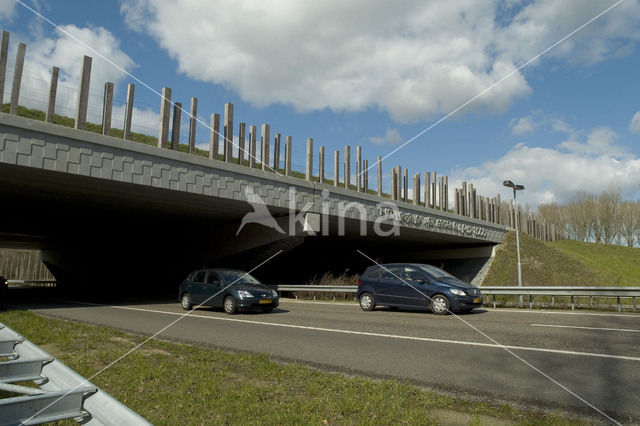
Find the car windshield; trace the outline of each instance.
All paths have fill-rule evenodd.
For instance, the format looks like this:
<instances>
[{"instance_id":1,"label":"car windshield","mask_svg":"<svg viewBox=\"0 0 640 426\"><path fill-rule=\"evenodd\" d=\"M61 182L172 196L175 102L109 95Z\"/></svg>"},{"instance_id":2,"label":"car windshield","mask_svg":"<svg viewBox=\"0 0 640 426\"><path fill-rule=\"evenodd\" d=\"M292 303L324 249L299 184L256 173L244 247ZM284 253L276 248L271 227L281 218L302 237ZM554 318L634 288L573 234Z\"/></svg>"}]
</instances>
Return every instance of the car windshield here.
<instances>
[{"instance_id":1,"label":"car windshield","mask_svg":"<svg viewBox=\"0 0 640 426\"><path fill-rule=\"evenodd\" d=\"M454 278L452 275L447 272L440 269L432 265L421 265L420 268L428 273L435 278Z\"/></svg>"},{"instance_id":2,"label":"car windshield","mask_svg":"<svg viewBox=\"0 0 640 426\"><path fill-rule=\"evenodd\" d=\"M238 283L242 283L261 284L256 278L249 274L243 271L237 270L228 270L226 271L218 271L222 276L224 280L227 284Z\"/></svg>"}]
</instances>

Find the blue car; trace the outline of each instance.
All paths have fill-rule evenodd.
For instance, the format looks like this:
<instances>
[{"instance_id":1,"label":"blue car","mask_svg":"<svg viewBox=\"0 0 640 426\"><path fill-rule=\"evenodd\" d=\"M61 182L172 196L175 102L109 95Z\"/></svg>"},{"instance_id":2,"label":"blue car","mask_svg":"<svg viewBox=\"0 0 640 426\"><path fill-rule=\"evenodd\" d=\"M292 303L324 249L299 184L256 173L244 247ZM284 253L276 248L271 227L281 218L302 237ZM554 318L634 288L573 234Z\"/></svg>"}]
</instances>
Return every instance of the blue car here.
<instances>
[{"instance_id":1,"label":"blue car","mask_svg":"<svg viewBox=\"0 0 640 426\"><path fill-rule=\"evenodd\" d=\"M233 314L240 310L259 310L263 312L270 312L279 305L279 297L276 291L268 287L246 272L233 269L202 269L191 272L180 285L178 294L181 305L185 310L190 310L194 306L205 306L222 308L228 314Z\"/></svg>"},{"instance_id":2,"label":"blue car","mask_svg":"<svg viewBox=\"0 0 640 426\"><path fill-rule=\"evenodd\" d=\"M450 274L432 265L412 263L403 264L398 263L371 266L360 276L356 297L362 309L366 311L371 311L377 306L383 306L412 309L430 309L434 314L443 315L453 312L467 312L482 306L483 298L478 288L456 278Z\"/></svg>"}]
</instances>

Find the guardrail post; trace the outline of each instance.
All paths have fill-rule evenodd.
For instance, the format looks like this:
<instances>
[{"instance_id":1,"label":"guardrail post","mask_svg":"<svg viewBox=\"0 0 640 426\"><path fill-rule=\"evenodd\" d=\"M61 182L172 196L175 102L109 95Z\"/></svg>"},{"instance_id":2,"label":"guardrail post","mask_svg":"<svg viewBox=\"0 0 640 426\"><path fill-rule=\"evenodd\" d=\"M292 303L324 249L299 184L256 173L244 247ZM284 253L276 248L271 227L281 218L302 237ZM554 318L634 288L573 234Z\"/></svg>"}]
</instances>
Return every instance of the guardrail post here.
<instances>
[{"instance_id":1,"label":"guardrail post","mask_svg":"<svg viewBox=\"0 0 640 426\"><path fill-rule=\"evenodd\" d=\"M636 309L636 297L632 297L632 303L634 312Z\"/></svg>"},{"instance_id":2,"label":"guardrail post","mask_svg":"<svg viewBox=\"0 0 640 426\"><path fill-rule=\"evenodd\" d=\"M529 308L532 309L533 307L533 295L529 295Z\"/></svg>"},{"instance_id":3,"label":"guardrail post","mask_svg":"<svg viewBox=\"0 0 640 426\"><path fill-rule=\"evenodd\" d=\"M571 299L571 309L574 310L575 308L574 297L572 294Z\"/></svg>"},{"instance_id":4,"label":"guardrail post","mask_svg":"<svg viewBox=\"0 0 640 426\"><path fill-rule=\"evenodd\" d=\"M621 299L619 295L617 298L617 302L618 312L621 312Z\"/></svg>"},{"instance_id":5,"label":"guardrail post","mask_svg":"<svg viewBox=\"0 0 640 426\"><path fill-rule=\"evenodd\" d=\"M496 306L496 296L494 293L493 298L493 307L495 310Z\"/></svg>"}]
</instances>

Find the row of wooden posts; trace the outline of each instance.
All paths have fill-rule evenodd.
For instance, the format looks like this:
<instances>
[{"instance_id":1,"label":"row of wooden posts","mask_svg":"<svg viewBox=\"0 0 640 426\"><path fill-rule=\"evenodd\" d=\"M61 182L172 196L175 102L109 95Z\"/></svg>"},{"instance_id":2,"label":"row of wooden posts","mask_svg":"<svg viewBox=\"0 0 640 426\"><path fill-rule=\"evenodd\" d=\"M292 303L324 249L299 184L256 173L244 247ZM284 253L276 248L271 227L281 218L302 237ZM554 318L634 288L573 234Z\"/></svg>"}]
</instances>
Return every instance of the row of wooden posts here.
<instances>
[{"instance_id":1,"label":"row of wooden posts","mask_svg":"<svg viewBox=\"0 0 640 426\"><path fill-rule=\"evenodd\" d=\"M248 126L248 142L246 138L247 124L242 122L238 125L238 156L233 158L234 122L234 105L226 102L222 121L219 113L210 114L209 158L229 163L233 162L253 168L257 167L290 176L292 172L292 136L284 136L284 168L280 157L282 134L276 133L274 138L273 156L270 160L270 124L262 124L260 130L260 161L257 160L257 127L253 125ZM362 147L356 146L356 181L351 183L351 146L344 146L344 164L340 163L340 151L334 150L333 179L327 179L325 172L325 146L320 146L318 154L318 176L313 176L314 140L310 137L306 143L306 156L305 179L372 194L383 197L382 186L382 158L378 156L375 165L377 172L377 191L372 191L369 186L369 161L362 159ZM413 175L413 194L409 197L409 171L397 165L391 169L391 201L401 201L444 211L450 211L448 176L437 176L436 172L425 172L423 185L420 172ZM478 195L474 185L462 181L462 188L454 188L453 213L476 219L515 227L515 211L512 203L501 203L500 196L489 198ZM172 90L164 86L161 95L160 122L157 147L177 150L180 143L180 128L183 109L180 102L171 103ZM75 116L75 128L84 130L86 125L92 58L84 55L82 65ZM519 220L521 230L542 239L562 239L562 233L554 227L543 223L532 216L525 221ZM10 114L17 112L26 45L20 42L17 52L10 104ZM108 81L104 87L102 130L103 135L110 135L114 84ZM3 30L0 46L0 106L3 100L9 41L9 33ZM198 98L193 97L190 102L188 140L188 153L195 153ZM124 119L123 138L130 140L135 84L128 84ZM52 122L54 116L59 67L52 67L46 122ZM342 183L340 179L341 167L343 171ZM218 155L222 147L222 156Z\"/></svg>"}]
</instances>

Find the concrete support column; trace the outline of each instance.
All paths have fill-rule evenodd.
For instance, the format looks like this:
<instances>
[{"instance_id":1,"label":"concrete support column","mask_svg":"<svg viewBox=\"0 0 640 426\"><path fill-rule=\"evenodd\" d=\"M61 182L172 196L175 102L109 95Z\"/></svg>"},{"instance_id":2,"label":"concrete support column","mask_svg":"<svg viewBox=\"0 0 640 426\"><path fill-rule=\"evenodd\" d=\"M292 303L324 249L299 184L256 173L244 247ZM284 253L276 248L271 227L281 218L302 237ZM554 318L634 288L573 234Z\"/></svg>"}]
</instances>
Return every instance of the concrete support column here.
<instances>
[{"instance_id":1,"label":"concrete support column","mask_svg":"<svg viewBox=\"0 0 640 426\"><path fill-rule=\"evenodd\" d=\"M460 205L459 200L459 190L458 188L454 188L454 213L458 215L460 214L460 210L459 209Z\"/></svg>"},{"instance_id":2,"label":"concrete support column","mask_svg":"<svg viewBox=\"0 0 640 426\"><path fill-rule=\"evenodd\" d=\"M404 203L409 201L408 194L408 169L404 167L403 186L403 199Z\"/></svg>"},{"instance_id":3,"label":"concrete support column","mask_svg":"<svg viewBox=\"0 0 640 426\"><path fill-rule=\"evenodd\" d=\"M59 73L59 68L55 66L52 69L50 84L49 93L48 106L45 121L52 124L55 114L55 105L57 93L57 88ZM4 81L2 81L2 87L0 88L0 92L4 90ZM2 80L4 80L4 73L2 70ZM0 94L0 107L2 104L1 100L2 96Z\"/></svg>"},{"instance_id":4,"label":"concrete support column","mask_svg":"<svg viewBox=\"0 0 640 426\"><path fill-rule=\"evenodd\" d=\"M220 125L220 114L214 113L210 115L210 127L209 150L209 158L219 160L219 147Z\"/></svg>"},{"instance_id":5,"label":"concrete support column","mask_svg":"<svg viewBox=\"0 0 640 426\"><path fill-rule=\"evenodd\" d=\"M256 159L257 147L256 148L257 140L257 129L255 125L251 125L249 128L249 164L250 168L254 168L256 163Z\"/></svg>"},{"instance_id":6,"label":"concrete support column","mask_svg":"<svg viewBox=\"0 0 640 426\"><path fill-rule=\"evenodd\" d=\"M437 176L436 171L432 172L432 177L431 196L432 198L431 203L434 209L436 209L438 205L437 202Z\"/></svg>"},{"instance_id":7,"label":"concrete support column","mask_svg":"<svg viewBox=\"0 0 640 426\"><path fill-rule=\"evenodd\" d=\"M462 195L463 199L461 205L461 210L462 210L461 214L464 216L468 216L468 197L467 182L463 180L462 185Z\"/></svg>"},{"instance_id":8,"label":"concrete support column","mask_svg":"<svg viewBox=\"0 0 640 426\"><path fill-rule=\"evenodd\" d=\"M345 146L344 149L345 162L344 165L344 184L346 189L349 189L350 183L350 146Z\"/></svg>"},{"instance_id":9,"label":"concrete support column","mask_svg":"<svg viewBox=\"0 0 640 426\"><path fill-rule=\"evenodd\" d=\"M324 183L325 177L325 150L324 146L321 146L319 150L319 183Z\"/></svg>"},{"instance_id":10,"label":"concrete support column","mask_svg":"<svg viewBox=\"0 0 640 426\"><path fill-rule=\"evenodd\" d=\"M391 169L391 199L394 201L398 201L398 183L397 168L395 167Z\"/></svg>"},{"instance_id":11,"label":"concrete support column","mask_svg":"<svg viewBox=\"0 0 640 426\"><path fill-rule=\"evenodd\" d=\"M111 82L106 82L104 89L103 105L102 126L102 134L109 136L111 131L112 106L113 102L113 94L114 84Z\"/></svg>"},{"instance_id":12,"label":"concrete support column","mask_svg":"<svg viewBox=\"0 0 640 426\"><path fill-rule=\"evenodd\" d=\"M308 137L306 148L306 170L305 177L307 181L311 181L313 174L313 139Z\"/></svg>"},{"instance_id":13,"label":"concrete support column","mask_svg":"<svg viewBox=\"0 0 640 426\"><path fill-rule=\"evenodd\" d=\"M160 126L157 144L158 147L165 148L167 147L168 139L168 134L170 114L171 94L171 88L163 87L162 90L162 94L160 114Z\"/></svg>"},{"instance_id":14,"label":"concrete support column","mask_svg":"<svg viewBox=\"0 0 640 426\"><path fill-rule=\"evenodd\" d=\"M439 202L438 206L441 211L445 210L444 209L444 180L441 176L438 180L438 202Z\"/></svg>"},{"instance_id":15,"label":"concrete support column","mask_svg":"<svg viewBox=\"0 0 640 426\"><path fill-rule=\"evenodd\" d=\"M246 139L245 135L246 129L246 125L243 121L239 125L239 143L238 160L238 164L243 165L246 154Z\"/></svg>"},{"instance_id":16,"label":"concrete support column","mask_svg":"<svg viewBox=\"0 0 640 426\"><path fill-rule=\"evenodd\" d=\"M444 188L444 210L447 211L448 211L449 205L449 201L448 194L449 196L448 185L448 176L444 176L444 182L443 180Z\"/></svg>"},{"instance_id":17,"label":"concrete support column","mask_svg":"<svg viewBox=\"0 0 640 426\"><path fill-rule=\"evenodd\" d=\"M430 172L425 172L424 175L425 180L424 185L424 203L426 208L434 207L431 204L431 176Z\"/></svg>"},{"instance_id":18,"label":"concrete support column","mask_svg":"<svg viewBox=\"0 0 640 426\"><path fill-rule=\"evenodd\" d=\"M197 116L197 106L198 102L196 97L192 97L190 103L190 111L189 134L189 153L191 154L195 153L196 134Z\"/></svg>"},{"instance_id":19,"label":"concrete support column","mask_svg":"<svg viewBox=\"0 0 640 426\"><path fill-rule=\"evenodd\" d=\"M6 70L8 58L8 52L10 32L6 31L2 31L2 35L0 45L0 106L4 105L4 92L6 77Z\"/></svg>"},{"instance_id":20,"label":"concrete support column","mask_svg":"<svg viewBox=\"0 0 640 426\"><path fill-rule=\"evenodd\" d=\"M366 194L368 192L369 186L368 181L369 183L368 174L369 167L368 163L368 160L364 160L363 163L363 190Z\"/></svg>"},{"instance_id":21,"label":"concrete support column","mask_svg":"<svg viewBox=\"0 0 640 426\"><path fill-rule=\"evenodd\" d=\"M396 200L398 201L402 200L402 194L403 196L402 187L402 183L403 179L402 172L402 167L400 166L396 166Z\"/></svg>"},{"instance_id":22,"label":"concrete support column","mask_svg":"<svg viewBox=\"0 0 640 426\"><path fill-rule=\"evenodd\" d=\"M21 85L21 81L23 70L26 47L25 43L20 43L17 50L12 90L10 104L10 114L16 115L19 103L19 97ZM89 60L88 72L90 76L91 60L92 59L85 56L85 64L87 57ZM84 71L85 67L83 62L83 70L81 76L81 83L82 83L85 73ZM87 79L86 97L88 100L88 81ZM86 120L86 103L85 101L84 115ZM84 122L82 128L84 130ZM76 118L76 125L78 121Z\"/></svg>"},{"instance_id":23,"label":"concrete support column","mask_svg":"<svg viewBox=\"0 0 640 426\"><path fill-rule=\"evenodd\" d=\"M413 204L415 205L419 205L420 203L420 173L417 173L413 175Z\"/></svg>"},{"instance_id":24,"label":"concrete support column","mask_svg":"<svg viewBox=\"0 0 640 426\"><path fill-rule=\"evenodd\" d=\"M361 146L357 146L356 149L356 163L357 161L356 168L357 175L356 178L356 188L357 192L361 192L362 186L361 184L362 180L362 157Z\"/></svg>"},{"instance_id":25,"label":"concrete support column","mask_svg":"<svg viewBox=\"0 0 640 426\"><path fill-rule=\"evenodd\" d=\"M338 188L339 182L339 174L340 166L339 155L339 151L335 149L334 154L334 186Z\"/></svg>"},{"instance_id":26,"label":"concrete support column","mask_svg":"<svg viewBox=\"0 0 640 426\"><path fill-rule=\"evenodd\" d=\"M181 120L182 104L178 102L174 103L172 123L171 146L171 150L179 150L180 137L181 125Z\"/></svg>"},{"instance_id":27,"label":"concrete support column","mask_svg":"<svg viewBox=\"0 0 640 426\"><path fill-rule=\"evenodd\" d=\"M382 159L379 155L377 158L377 186L378 196L382 198L382 166L381 161L382 163Z\"/></svg>"},{"instance_id":28,"label":"concrete support column","mask_svg":"<svg viewBox=\"0 0 640 426\"><path fill-rule=\"evenodd\" d=\"M291 164L292 158L292 137L290 136L286 136L285 141L285 176L289 176L291 172L292 162Z\"/></svg>"},{"instance_id":29,"label":"concrete support column","mask_svg":"<svg viewBox=\"0 0 640 426\"><path fill-rule=\"evenodd\" d=\"M274 150L273 167L275 172L278 173L279 169L280 161L280 145L281 135L280 133L276 133L274 141Z\"/></svg>"},{"instance_id":30,"label":"concrete support column","mask_svg":"<svg viewBox=\"0 0 640 426\"><path fill-rule=\"evenodd\" d=\"M269 166L269 156L270 134L270 126L267 124L262 124L261 131L261 143L262 153L261 151L262 157L261 159L262 163L262 170L267 170Z\"/></svg>"},{"instance_id":31,"label":"concrete support column","mask_svg":"<svg viewBox=\"0 0 640 426\"><path fill-rule=\"evenodd\" d=\"M232 103L226 103L224 110L224 161L228 163L232 161L233 145L233 118L234 108Z\"/></svg>"},{"instance_id":32,"label":"concrete support column","mask_svg":"<svg viewBox=\"0 0 640 426\"><path fill-rule=\"evenodd\" d=\"M123 139L128 140L130 136L132 120L133 105L134 101L135 85L133 84L128 84L126 101L124 122L123 131Z\"/></svg>"},{"instance_id":33,"label":"concrete support column","mask_svg":"<svg viewBox=\"0 0 640 426\"><path fill-rule=\"evenodd\" d=\"M496 197L495 213L495 217L494 219L495 223L501 223L501 200L500 195L499 193Z\"/></svg>"},{"instance_id":34,"label":"concrete support column","mask_svg":"<svg viewBox=\"0 0 640 426\"><path fill-rule=\"evenodd\" d=\"M473 205L472 205L470 209L471 213L471 217L475 218L479 217L478 216L477 195L476 190L473 186L474 185L470 185L470 192L471 190L470 197L471 201Z\"/></svg>"}]
</instances>

